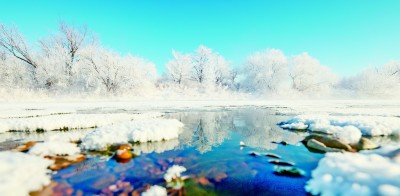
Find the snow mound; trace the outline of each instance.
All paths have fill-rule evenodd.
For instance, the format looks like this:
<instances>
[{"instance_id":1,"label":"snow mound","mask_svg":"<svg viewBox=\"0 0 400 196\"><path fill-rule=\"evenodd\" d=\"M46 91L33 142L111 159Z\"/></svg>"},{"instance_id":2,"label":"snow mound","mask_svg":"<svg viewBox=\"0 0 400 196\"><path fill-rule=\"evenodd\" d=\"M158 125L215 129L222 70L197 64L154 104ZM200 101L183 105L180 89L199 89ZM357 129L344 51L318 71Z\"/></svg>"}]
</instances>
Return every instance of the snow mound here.
<instances>
[{"instance_id":1,"label":"snow mound","mask_svg":"<svg viewBox=\"0 0 400 196\"><path fill-rule=\"evenodd\" d=\"M38 157L22 153L5 151L6 152L0 152L0 195L28 195L30 192L39 190L50 183L51 177L47 168L53 163L53 161Z\"/></svg>"},{"instance_id":2,"label":"snow mound","mask_svg":"<svg viewBox=\"0 0 400 196\"><path fill-rule=\"evenodd\" d=\"M124 143L131 142L139 142L158 141L174 139L178 137L182 130L181 129L184 125L179 121L175 119L147 119L143 120L136 120L113 125L106 126L98 128L91 132L86 135L82 140L81 147L88 150L104 150L108 146L112 144Z\"/></svg>"},{"instance_id":3,"label":"snow mound","mask_svg":"<svg viewBox=\"0 0 400 196\"><path fill-rule=\"evenodd\" d=\"M75 144L66 142L52 141L47 141L42 143L38 143L31 148L28 152L30 154L43 157L47 155L51 156L62 155L76 155L80 153L80 148Z\"/></svg>"},{"instance_id":4,"label":"snow mound","mask_svg":"<svg viewBox=\"0 0 400 196\"><path fill-rule=\"evenodd\" d=\"M167 196L167 192L166 188L156 185L155 185L153 186L152 186L146 191L142 193L142 196Z\"/></svg>"},{"instance_id":5,"label":"snow mound","mask_svg":"<svg viewBox=\"0 0 400 196\"><path fill-rule=\"evenodd\" d=\"M305 189L312 194L315 195L321 194L322 195L400 195L400 159L393 159L376 154L343 153L327 153L325 157L321 159L316 169L312 173L312 179L306 183Z\"/></svg>"},{"instance_id":6,"label":"snow mound","mask_svg":"<svg viewBox=\"0 0 400 196\"><path fill-rule=\"evenodd\" d=\"M342 116L320 115L301 115L293 118L287 121L280 123L280 127L287 129L307 129L311 131L327 133L328 134L332 134L339 139L347 140L350 144L356 142L360 139L361 135L373 136L386 135L400 135L400 122L399 118L395 117L369 116Z\"/></svg>"}]
</instances>

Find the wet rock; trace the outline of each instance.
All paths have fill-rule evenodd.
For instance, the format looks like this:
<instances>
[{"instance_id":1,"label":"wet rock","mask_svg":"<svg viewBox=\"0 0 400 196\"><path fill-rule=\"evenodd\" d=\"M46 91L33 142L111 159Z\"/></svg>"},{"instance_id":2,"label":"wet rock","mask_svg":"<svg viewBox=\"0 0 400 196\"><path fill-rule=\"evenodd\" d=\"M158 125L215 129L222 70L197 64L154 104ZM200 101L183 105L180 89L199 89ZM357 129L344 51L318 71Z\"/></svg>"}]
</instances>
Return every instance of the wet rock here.
<instances>
[{"instance_id":1,"label":"wet rock","mask_svg":"<svg viewBox=\"0 0 400 196\"><path fill-rule=\"evenodd\" d=\"M330 148L328 147L324 144L314 139L309 139L307 142L306 146L309 148L322 152L341 152L344 150L334 148Z\"/></svg>"},{"instance_id":2,"label":"wet rock","mask_svg":"<svg viewBox=\"0 0 400 196\"><path fill-rule=\"evenodd\" d=\"M348 144L340 140L323 136L317 135L311 135L307 137L306 136L305 141L309 142L308 141L308 140L313 139L325 145L326 147L331 148L341 149L347 151L351 151L352 149L352 147Z\"/></svg>"},{"instance_id":3,"label":"wet rock","mask_svg":"<svg viewBox=\"0 0 400 196\"><path fill-rule=\"evenodd\" d=\"M256 152L253 151L248 154L251 156L259 156L259 154L260 153Z\"/></svg>"},{"instance_id":4,"label":"wet rock","mask_svg":"<svg viewBox=\"0 0 400 196\"><path fill-rule=\"evenodd\" d=\"M130 161L133 157L133 153L129 150L117 150L116 155L115 153L115 158L118 162L125 163Z\"/></svg>"},{"instance_id":5,"label":"wet rock","mask_svg":"<svg viewBox=\"0 0 400 196\"><path fill-rule=\"evenodd\" d=\"M295 167L287 166L275 166L274 169L274 173L277 175L287 176L296 177L301 177L305 175L307 173L303 170Z\"/></svg>"},{"instance_id":6,"label":"wet rock","mask_svg":"<svg viewBox=\"0 0 400 196\"><path fill-rule=\"evenodd\" d=\"M284 145L288 145L289 144L285 141L278 142L274 141L272 143Z\"/></svg>"},{"instance_id":7,"label":"wet rock","mask_svg":"<svg viewBox=\"0 0 400 196\"><path fill-rule=\"evenodd\" d=\"M133 149L131 144L122 144L118 146L118 150L127 150L131 151Z\"/></svg>"},{"instance_id":8,"label":"wet rock","mask_svg":"<svg viewBox=\"0 0 400 196\"><path fill-rule=\"evenodd\" d=\"M271 159L267 161L269 162L269 163L277 165L286 166L293 166L296 164L292 162L287 162L275 159Z\"/></svg>"},{"instance_id":9,"label":"wet rock","mask_svg":"<svg viewBox=\"0 0 400 196\"><path fill-rule=\"evenodd\" d=\"M38 142L32 141L28 141L30 142L27 142L17 147L15 150L21 152L26 152L36 144Z\"/></svg>"},{"instance_id":10,"label":"wet rock","mask_svg":"<svg viewBox=\"0 0 400 196\"><path fill-rule=\"evenodd\" d=\"M357 148L359 150L369 150L378 148L380 146L378 146L373 142L370 140L366 138L363 137L359 140Z\"/></svg>"},{"instance_id":11,"label":"wet rock","mask_svg":"<svg viewBox=\"0 0 400 196\"><path fill-rule=\"evenodd\" d=\"M78 154L80 155L70 156L47 156L43 157L51 160L54 160L54 162L49 168L54 171L55 171L68 167L73 164L81 162L85 160L86 160L86 156L82 154Z\"/></svg>"},{"instance_id":12,"label":"wet rock","mask_svg":"<svg viewBox=\"0 0 400 196\"><path fill-rule=\"evenodd\" d=\"M265 156L273 158L280 159L281 157L281 156L271 153L266 153Z\"/></svg>"}]
</instances>

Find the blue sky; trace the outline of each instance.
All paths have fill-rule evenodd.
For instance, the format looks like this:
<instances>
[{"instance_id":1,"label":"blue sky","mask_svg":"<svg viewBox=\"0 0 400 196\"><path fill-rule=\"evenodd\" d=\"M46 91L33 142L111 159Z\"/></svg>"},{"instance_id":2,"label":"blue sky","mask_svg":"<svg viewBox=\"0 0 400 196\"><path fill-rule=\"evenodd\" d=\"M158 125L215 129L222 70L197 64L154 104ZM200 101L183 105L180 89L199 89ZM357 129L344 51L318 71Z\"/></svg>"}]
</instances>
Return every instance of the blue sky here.
<instances>
[{"instance_id":1,"label":"blue sky","mask_svg":"<svg viewBox=\"0 0 400 196\"><path fill-rule=\"evenodd\" d=\"M277 48L283 50L286 55L290 56L303 52L307 52L341 75L351 75L368 66L378 66L390 60L400 60L400 1L338 0L315 1L285 0L245 0L241 1L229 0L177 0L107 1L93 1L89 0L81 1L20 1L2 1L0 9L0 22L7 24L15 24L31 43L55 31L60 20L76 24L85 24L99 36L103 44L123 54L129 52L150 60L157 65L159 72L163 72L165 63L170 59L172 49L184 52L191 52L202 44L214 49L238 67L251 52L270 48Z\"/></svg>"}]
</instances>

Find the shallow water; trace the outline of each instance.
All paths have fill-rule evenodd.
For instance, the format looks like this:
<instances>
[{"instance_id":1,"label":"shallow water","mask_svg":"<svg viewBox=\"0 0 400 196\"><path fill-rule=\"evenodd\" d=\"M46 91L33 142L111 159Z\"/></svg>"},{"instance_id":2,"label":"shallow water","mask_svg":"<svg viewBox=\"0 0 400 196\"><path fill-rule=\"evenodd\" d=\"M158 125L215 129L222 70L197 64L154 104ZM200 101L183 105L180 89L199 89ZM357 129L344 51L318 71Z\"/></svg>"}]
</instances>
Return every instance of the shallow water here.
<instances>
[{"instance_id":1,"label":"shallow water","mask_svg":"<svg viewBox=\"0 0 400 196\"><path fill-rule=\"evenodd\" d=\"M164 186L163 177L167 168L175 164L182 165L188 169L184 174L189 176L189 180L186 181L185 190L188 195L294 195L305 195L304 185L310 177L311 171L317 167L318 162L324 154L312 153L299 142L308 134L304 132L295 132L281 129L276 124L291 117L278 115L268 108L248 109L223 109L212 111L167 111L165 118L175 118L185 123L185 128L179 139L162 142L146 143L134 146L134 153L141 154L129 162L122 164L109 157L101 157L92 155L85 161L59 171L54 174L52 179L54 183L51 189L52 193L70 194L74 195L85 194L99 194L112 195L123 193L142 192L147 185L159 185ZM263 155L268 152L279 155L283 161L294 162L297 167L307 172L304 177L294 177L278 176L273 173L274 165L267 161L272 158ZM261 156L249 156L250 151L257 151ZM244 142L248 146L240 148L240 141ZM286 141L288 145L277 144L282 141Z\"/></svg>"},{"instance_id":2,"label":"shallow water","mask_svg":"<svg viewBox=\"0 0 400 196\"><path fill-rule=\"evenodd\" d=\"M154 143L147 143L134 146L134 152L141 154L126 164L117 163L114 159L100 158L94 155L86 161L58 172L53 177L53 181L58 183L52 190L63 193L108 194L128 193L134 190L142 191L146 185L158 184L163 186L163 176L167 168L175 164L182 165L188 169L184 174L189 176L190 180L186 182L186 194L191 195L211 194L226 195L260 195L277 194L281 195L306 194L303 187L310 176L310 171L315 168L322 155L309 152L300 142L307 134L303 132L292 132L279 128L276 124L287 117L276 116L273 112L267 109L237 109L233 110L180 112L171 112L166 114L165 118L177 118L185 124L184 132L180 136L178 140ZM281 156L282 160L294 162L296 166L307 171L306 177L297 178L273 175L273 164L268 163L269 158L261 153L270 152ZM250 151L258 151L262 156L249 156ZM241 149L239 145L239 141L244 141L247 146ZM283 145L272 142L286 141L290 145Z\"/></svg>"}]
</instances>

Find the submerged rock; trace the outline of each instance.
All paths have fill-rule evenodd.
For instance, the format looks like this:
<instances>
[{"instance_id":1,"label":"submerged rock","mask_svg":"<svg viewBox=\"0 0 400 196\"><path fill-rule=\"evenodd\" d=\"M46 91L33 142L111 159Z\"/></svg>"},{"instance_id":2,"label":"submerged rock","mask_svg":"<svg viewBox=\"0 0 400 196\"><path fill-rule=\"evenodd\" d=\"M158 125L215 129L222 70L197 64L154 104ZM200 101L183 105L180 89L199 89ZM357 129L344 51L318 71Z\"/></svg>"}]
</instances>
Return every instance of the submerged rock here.
<instances>
[{"instance_id":1,"label":"submerged rock","mask_svg":"<svg viewBox=\"0 0 400 196\"><path fill-rule=\"evenodd\" d=\"M86 160L86 156L82 154L77 154L79 155L69 156L47 156L43 157L51 160L54 160L54 162L49 168L54 171L55 171L68 167L73 164L81 162L85 160Z\"/></svg>"},{"instance_id":2,"label":"submerged rock","mask_svg":"<svg viewBox=\"0 0 400 196\"><path fill-rule=\"evenodd\" d=\"M277 175L287 176L296 177L301 177L305 175L307 173L303 170L295 167L287 166L275 166L274 169L274 173Z\"/></svg>"},{"instance_id":3,"label":"submerged rock","mask_svg":"<svg viewBox=\"0 0 400 196\"><path fill-rule=\"evenodd\" d=\"M359 140L357 148L359 150L369 150L378 148L380 146L378 146L373 142L370 140L366 138L363 137Z\"/></svg>"},{"instance_id":4,"label":"submerged rock","mask_svg":"<svg viewBox=\"0 0 400 196\"><path fill-rule=\"evenodd\" d=\"M277 165L286 166L294 166L295 164L296 163L283 161L276 159L271 159L267 161L269 162L269 163Z\"/></svg>"}]
</instances>

